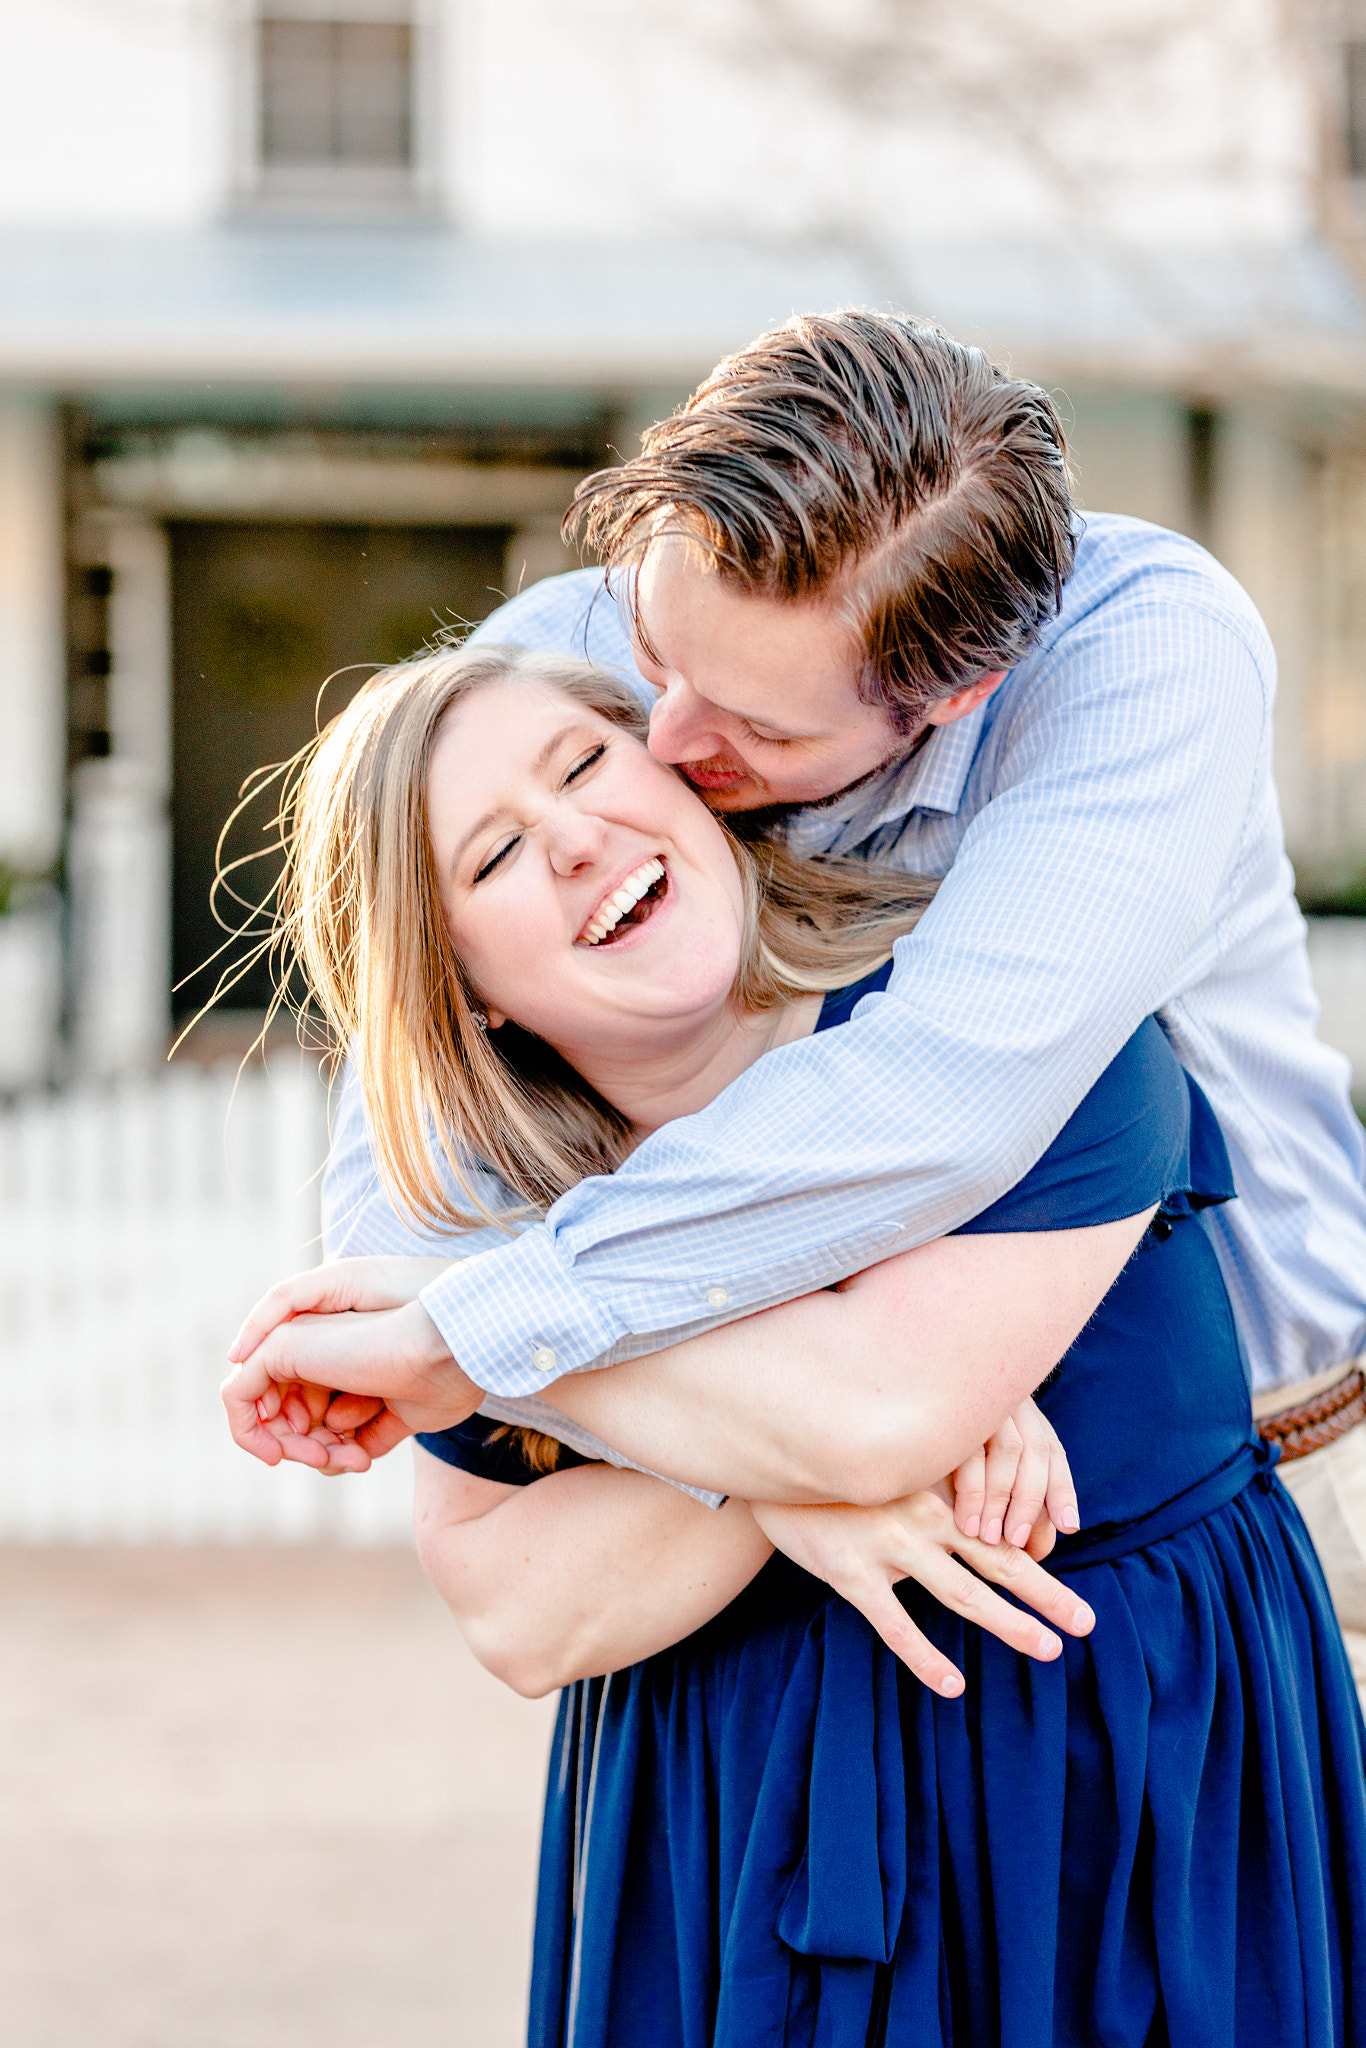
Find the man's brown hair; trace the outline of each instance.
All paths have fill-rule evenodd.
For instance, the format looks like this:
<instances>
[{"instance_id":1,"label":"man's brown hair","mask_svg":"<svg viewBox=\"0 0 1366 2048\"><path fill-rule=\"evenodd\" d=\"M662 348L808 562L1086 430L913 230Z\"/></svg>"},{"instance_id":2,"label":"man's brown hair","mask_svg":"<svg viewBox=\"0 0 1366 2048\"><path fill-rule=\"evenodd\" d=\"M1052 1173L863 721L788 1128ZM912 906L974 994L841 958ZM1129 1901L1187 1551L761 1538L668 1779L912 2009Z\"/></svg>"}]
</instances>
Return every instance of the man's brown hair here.
<instances>
[{"instance_id":1,"label":"man's brown hair","mask_svg":"<svg viewBox=\"0 0 1366 2048\"><path fill-rule=\"evenodd\" d=\"M781 600L832 597L854 625L864 653L861 694L884 707L900 732L920 725L929 704L1023 658L1056 608L1073 561L1072 513L1062 428L1051 400L1037 385L1007 376L981 351L909 316L848 311L797 317L722 361L680 410L645 433L639 456L583 480L566 521L610 568L636 562L666 530L687 534L728 584Z\"/></svg>"}]
</instances>

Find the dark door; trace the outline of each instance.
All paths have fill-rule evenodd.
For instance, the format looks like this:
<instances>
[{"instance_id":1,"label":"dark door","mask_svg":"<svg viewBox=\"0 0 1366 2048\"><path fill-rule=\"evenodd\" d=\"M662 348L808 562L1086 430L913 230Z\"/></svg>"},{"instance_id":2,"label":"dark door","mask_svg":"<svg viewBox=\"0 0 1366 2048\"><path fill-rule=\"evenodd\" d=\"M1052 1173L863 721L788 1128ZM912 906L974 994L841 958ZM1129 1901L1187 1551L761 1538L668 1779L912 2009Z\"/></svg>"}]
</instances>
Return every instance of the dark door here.
<instances>
[{"instance_id":1,"label":"dark door","mask_svg":"<svg viewBox=\"0 0 1366 2048\"><path fill-rule=\"evenodd\" d=\"M185 522L171 525L174 653L173 770L173 947L176 1015L191 1013L207 1000L224 965L243 956L246 941L233 942L214 920L209 903L218 839L252 770L289 758L379 665L406 657L445 625L484 618L498 603L508 529L338 526ZM224 858L251 854L267 844L275 803L267 795L252 803L230 830ZM272 990L264 960L247 972L223 1000L233 1008L263 1009ZM238 871L234 884L251 902L265 900L279 865L267 856ZM220 906L240 930L248 913L230 901Z\"/></svg>"}]
</instances>

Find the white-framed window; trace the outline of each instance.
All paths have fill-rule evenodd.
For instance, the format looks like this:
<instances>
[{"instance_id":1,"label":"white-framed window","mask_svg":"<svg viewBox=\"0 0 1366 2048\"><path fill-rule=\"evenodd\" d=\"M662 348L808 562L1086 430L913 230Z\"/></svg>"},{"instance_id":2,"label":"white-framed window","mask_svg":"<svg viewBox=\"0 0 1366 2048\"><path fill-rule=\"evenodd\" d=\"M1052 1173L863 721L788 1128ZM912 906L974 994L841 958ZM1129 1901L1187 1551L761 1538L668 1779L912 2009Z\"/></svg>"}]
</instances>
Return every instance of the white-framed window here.
<instances>
[{"instance_id":1,"label":"white-framed window","mask_svg":"<svg viewBox=\"0 0 1366 2048\"><path fill-rule=\"evenodd\" d=\"M252 208L349 213L430 207L433 197L432 160L433 111L428 90L431 22L422 0L256 0L243 22L238 197Z\"/></svg>"},{"instance_id":2,"label":"white-framed window","mask_svg":"<svg viewBox=\"0 0 1366 2048\"><path fill-rule=\"evenodd\" d=\"M1355 180L1366 180L1366 34L1362 38L1346 41L1342 46L1343 137L1348 175Z\"/></svg>"}]
</instances>

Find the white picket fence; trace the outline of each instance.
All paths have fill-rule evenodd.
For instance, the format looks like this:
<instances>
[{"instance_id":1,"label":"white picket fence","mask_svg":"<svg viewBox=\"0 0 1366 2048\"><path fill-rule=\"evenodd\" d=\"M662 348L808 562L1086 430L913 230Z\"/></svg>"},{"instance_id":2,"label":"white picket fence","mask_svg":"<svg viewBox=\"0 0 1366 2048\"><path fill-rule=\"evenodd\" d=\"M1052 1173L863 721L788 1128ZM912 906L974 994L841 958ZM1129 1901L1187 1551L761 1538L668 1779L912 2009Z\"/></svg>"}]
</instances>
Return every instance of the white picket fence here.
<instances>
[{"instance_id":1,"label":"white picket fence","mask_svg":"<svg viewBox=\"0 0 1366 2048\"><path fill-rule=\"evenodd\" d=\"M318 1178L326 1146L325 1096L314 1075L183 1069L156 1081L38 1095L0 1110L0 1540L24 1542L382 1542L407 1540L411 1509L411 1458L404 1447L363 1476L327 1480L299 1467L265 1468L231 1444L218 1395L228 1344L247 1308L272 1280L318 1258Z\"/></svg>"}]
</instances>

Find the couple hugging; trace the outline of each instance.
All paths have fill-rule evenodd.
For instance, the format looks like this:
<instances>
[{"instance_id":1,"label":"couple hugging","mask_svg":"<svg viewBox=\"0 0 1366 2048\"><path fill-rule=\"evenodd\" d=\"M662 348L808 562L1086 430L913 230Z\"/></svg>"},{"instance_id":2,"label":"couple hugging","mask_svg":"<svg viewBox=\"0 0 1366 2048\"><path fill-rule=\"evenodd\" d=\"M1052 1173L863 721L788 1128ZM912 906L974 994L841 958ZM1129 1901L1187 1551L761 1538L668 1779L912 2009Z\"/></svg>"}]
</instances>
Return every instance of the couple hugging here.
<instances>
[{"instance_id":1,"label":"couple hugging","mask_svg":"<svg viewBox=\"0 0 1366 2048\"><path fill-rule=\"evenodd\" d=\"M529 2033L535 2048L1092 2048L1366 2042L1366 1772L1353 1678L1324 1575L1275 1455L1340 1438L1289 1472L1356 1453L1366 1304L1366 1193L1344 1062L1321 1045L1270 771L1273 652L1244 593L1193 543L1134 521L1073 513L1058 420L1046 395L922 322L853 312L794 321L731 358L622 466L586 480L575 511L605 568L553 578L507 604L465 642L380 672L321 734L297 781L281 933L349 1056L325 1190L328 1263L272 1289L242 1330L225 1396L235 1437L259 1457L355 1471L415 1432L421 1559L485 1664L521 1692L563 1689L545 1807Z\"/></svg>"}]
</instances>

